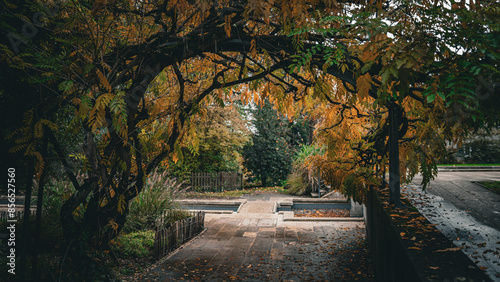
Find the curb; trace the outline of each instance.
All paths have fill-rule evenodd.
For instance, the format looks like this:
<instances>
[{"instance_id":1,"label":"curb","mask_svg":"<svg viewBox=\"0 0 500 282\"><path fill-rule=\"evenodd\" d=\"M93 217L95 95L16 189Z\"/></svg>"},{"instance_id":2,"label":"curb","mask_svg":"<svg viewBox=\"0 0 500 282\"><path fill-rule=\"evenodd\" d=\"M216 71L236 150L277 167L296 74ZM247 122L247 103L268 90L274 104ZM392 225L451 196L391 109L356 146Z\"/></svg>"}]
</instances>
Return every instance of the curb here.
<instances>
[{"instance_id":1,"label":"curb","mask_svg":"<svg viewBox=\"0 0 500 282\"><path fill-rule=\"evenodd\" d=\"M329 198L296 198L292 199L286 199L282 202L303 202L322 203L350 203L349 199Z\"/></svg>"},{"instance_id":2,"label":"curb","mask_svg":"<svg viewBox=\"0 0 500 282\"><path fill-rule=\"evenodd\" d=\"M228 214L239 213L239 212L241 208L247 201L246 199L236 200L204 200L196 199L194 200L180 200L174 201L177 203L181 205L195 205L218 206L238 206L238 208L236 212L235 212L228 210L201 210L206 213L211 214Z\"/></svg>"},{"instance_id":3,"label":"curb","mask_svg":"<svg viewBox=\"0 0 500 282\"><path fill-rule=\"evenodd\" d=\"M438 172L459 172L457 171L464 172L480 172L482 171L487 172L496 171L500 171L500 166L485 166L481 167L473 166L445 166L443 167L438 167Z\"/></svg>"},{"instance_id":4,"label":"curb","mask_svg":"<svg viewBox=\"0 0 500 282\"><path fill-rule=\"evenodd\" d=\"M318 222L322 222L326 221L331 222L364 222L366 218L362 217L295 217L294 212L292 211L281 211L283 212L278 212L278 214L283 214L283 221L297 221Z\"/></svg>"}]
</instances>

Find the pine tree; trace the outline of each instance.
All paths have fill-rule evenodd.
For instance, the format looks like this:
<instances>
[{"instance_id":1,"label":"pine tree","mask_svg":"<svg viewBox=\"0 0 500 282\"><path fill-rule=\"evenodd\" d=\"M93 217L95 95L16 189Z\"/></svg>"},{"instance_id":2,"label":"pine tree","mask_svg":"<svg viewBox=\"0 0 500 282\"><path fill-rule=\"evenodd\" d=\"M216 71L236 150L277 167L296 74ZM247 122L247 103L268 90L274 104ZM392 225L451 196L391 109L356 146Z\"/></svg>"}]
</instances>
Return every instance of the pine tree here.
<instances>
[{"instance_id":1,"label":"pine tree","mask_svg":"<svg viewBox=\"0 0 500 282\"><path fill-rule=\"evenodd\" d=\"M261 181L262 186L275 185L280 185L290 172L292 163L293 149L291 145L291 129L290 124L287 118L277 112L272 106L270 102L266 99L262 107L258 107L251 111L254 117L253 125L255 126L255 132L252 137L253 144L245 147L244 154L244 166L252 173L253 177Z\"/></svg>"}]
</instances>

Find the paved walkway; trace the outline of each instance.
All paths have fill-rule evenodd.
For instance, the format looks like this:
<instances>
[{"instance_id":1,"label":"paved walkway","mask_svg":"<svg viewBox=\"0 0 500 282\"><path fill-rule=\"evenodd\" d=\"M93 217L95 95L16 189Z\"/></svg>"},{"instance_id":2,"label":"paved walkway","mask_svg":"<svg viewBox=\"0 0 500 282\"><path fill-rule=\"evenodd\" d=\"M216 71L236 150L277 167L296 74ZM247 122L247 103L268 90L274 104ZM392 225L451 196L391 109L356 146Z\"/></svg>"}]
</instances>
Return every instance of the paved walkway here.
<instances>
[{"instance_id":1,"label":"paved walkway","mask_svg":"<svg viewBox=\"0 0 500 282\"><path fill-rule=\"evenodd\" d=\"M487 181L500 181L500 171L477 171L475 172L461 171L448 172L440 171L437 178L431 182L427 192L445 199L459 209L466 211L473 217L481 223L493 228L500 230L500 195L494 193L472 182ZM416 178L413 183L418 184L421 182L421 178Z\"/></svg>"},{"instance_id":2,"label":"paved walkway","mask_svg":"<svg viewBox=\"0 0 500 282\"><path fill-rule=\"evenodd\" d=\"M478 172L455 171L453 172L439 172L438 176L426 191L422 191L419 185L421 178L416 178L413 184L406 187L402 192L408 196L415 207L432 223L437 224L437 228L452 241L480 267L484 269L493 281L500 281L500 196L472 182L493 180L500 181L500 172L488 172L484 171Z\"/></svg>"},{"instance_id":3,"label":"paved walkway","mask_svg":"<svg viewBox=\"0 0 500 282\"><path fill-rule=\"evenodd\" d=\"M348 281L356 280L374 281L373 270L368 260L368 252L363 222L291 222L283 221L283 216L272 213L273 202L283 198L280 196L248 196L247 201L238 214L206 214L206 232L158 265L137 279L142 280L174 281L183 280L228 281Z\"/></svg>"}]
</instances>

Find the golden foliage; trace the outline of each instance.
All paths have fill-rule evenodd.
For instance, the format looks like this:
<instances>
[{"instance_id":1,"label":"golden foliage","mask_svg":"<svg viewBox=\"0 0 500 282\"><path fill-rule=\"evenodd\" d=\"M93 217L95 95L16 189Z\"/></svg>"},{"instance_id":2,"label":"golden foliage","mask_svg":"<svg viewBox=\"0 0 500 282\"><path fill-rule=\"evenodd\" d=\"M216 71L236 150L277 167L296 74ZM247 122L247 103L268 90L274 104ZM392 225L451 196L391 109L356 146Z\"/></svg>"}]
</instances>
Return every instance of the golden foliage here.
<instances>
[{"instance_id":1,"label":"golden foliage","mask_svg":"<svg viewBox=\"0 0 500 282\"><path fill-rule=\"evenodd\" d=\"M118 211L121 215L122 214L125 212L126 206L127 204L125 200L125 196L123 194L119 196L118 205Z\"/></svg>"}]
</instances>

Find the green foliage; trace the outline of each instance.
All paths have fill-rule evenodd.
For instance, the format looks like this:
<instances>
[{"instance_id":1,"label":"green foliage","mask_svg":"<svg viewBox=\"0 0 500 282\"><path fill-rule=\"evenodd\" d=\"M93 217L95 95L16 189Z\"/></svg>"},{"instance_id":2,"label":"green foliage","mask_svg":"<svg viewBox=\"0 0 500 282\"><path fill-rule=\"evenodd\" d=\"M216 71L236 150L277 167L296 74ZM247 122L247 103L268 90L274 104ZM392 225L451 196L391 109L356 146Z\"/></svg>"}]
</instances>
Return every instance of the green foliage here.
<instances>
[{"instance_id":1,"label":"green foliage","mask_svg":"<svg viewBox=\"0 0 500 282\"><path fill-rule=\"evenodd\" d=\"M42 245L37 247L41 250L54 251L55 246L60 247L63 241L63 232L59 217L61 208L63 204L69 197L73 190L71 185L69 182L54 179L46 184L44 193L42 215L40 240ZM84 210L80 208L72 214L78 220L82 220Z\"/></svg>"},{"instance_id":2,"label":"green foliage","mask_svg":"<svg viewBox=\"0 0 500 282\"><path fill-rule=\"evenodd\" d=\"M174 223L177 221L191 217L192 215L188 210L178 209L173 209L171 210L170 210L162 216L158 223L158 224L160 228L172 223Z\"/></svg>"},{"instance_id":3,"label":"green foliage","mask_svg":"<svg viewBox=\"0 0 500 282\"><path fill-rule=\"evenodd\" d=\"M219 150L201 148L205 137L199 136L199 142L185 139L187 125L209 97L220 105L234 98L216 90L250 82L248 89L257 90L267 82L273 87L266 92L279 104L284 96L293 97L278 107L291 109L294 98L298 99L321 80L320 68L331 68L336 77L353 87L360 75L368 74L375 80L365 81L364 88L376 100L373 105L382 105L393 97L401 101L412 87L428 89L423 95L418 89L413 93L425 106L443 101L448 108L461 105L468 111L457 111L457 121L447 120L453 126L460 127L463 120L474 126L491 125L498 122L498 104L486 98L478 102L477 80L498 81L499 11L497 1L481 1L481 5L464 7L464 2L446 5L445 1L397 1L385 6L383 1L358 4L327 1L298 3L291 11L287 2L233 1L224 2L204 1L203 5L189 1L173 1L166 7L164 1L121 1L114 6L99 1L93 5L87 1L21 1L3 0L2 6L8 8L0 13L0 24L8 34L0 38L0 112L7 113L1 123L2 138L17 127L39 136L34 142L18 144L32 149L31 154L1 155L1 161L16 159L15 164L28 175L28 158L38 152L45 131L27 127L22 120L23 113L34 108L33 126L44 120L55 122L62 128L68 128L82 142L72 142L56 131L49 141L47 162L60 162L66 176L75 186L60 215L65 232L68 252L77 266L73 269L85 275L93 271L75 262L78 255L107 243L116 233L99 225L112 219L116 227L125 225L123 203L131 201L143 187L143 180L163 159L181 159L177 151L184 151L187 160L194 164L204 153L209 154L200 164L214 166L202 169L219 170L217 165L237 159L223 154L233 149L221 146ZM255 160L248 169L263 182L279 183L290 169L292 151L289 134L284 123L261 128L248 157ZM136 217L139 228L151 227L164 207L161 192L146 189L152 196L131 204L131 218ZM142 131L153 131L151 124L160 120L169 126L154 138L144 140ZM146 90L154 79L161 72L168 74L157 96ZM54 118L60 110L69 108L74 112L72 121ZM23 36L23 43L13 47L9 39L10 31ZM86 154L80 165L74 166L68 155ZM31 176L18 178L20 190L31 184ZM109 203L101 206L103 196L112 192L118 197L107 197ZM58 11L41 17L39 12L48 8ZM279 136L266 145L263 135ZM441 132L440 124L433 122L434 131ZM291 70L301 71L290 76L281 76ZM240 20L230 23L223 20L233 17ZM30 20L43 22L31 28ZM450 128L443 128L444 134L452 135ZM377 141L385 141L387 136L380 134ZM224 26L227 34L222 36L219 27ZM352 103L360 95L352 93ZM440 114L432 121L443 121ZM0 144L3 149L11 144ZM294 27L290 37L285 36Z\"/></svg>"},{"instance_id":4,"label":"green foliage","mask_svg":"<svg viewBox=\"0 0 500 282\"><path fill-rule=\"evenodd\" d=\"M169 179L166 172L160 172L156 171L147 178L143 191L130 203L130 209L127 222L124 227L124 231L128 232L144 230L152 230L159 226L162 216L168 212L168 214L172 214L171 219L185 218L181 212L171 212L178 209L178 205L174 201L189 188L182 188L183 184L178 182L174 179Z\"/></svg>"},{"instance_id":5,"label":"green foliage","mask_svg":"<svg viewBox=\"0 0 500 282\"><path fill-rule=\"evenodd\" d=\"M325 153L325 148L321 147L317 145L304 145L300 147L300 151L299 151L294 159L294 167L296 166L300 166L304 167L307 160L307 158L312 157L310 156L320 155Z\"/></svg>"},{"instance_id":6,"label":"green foliage","mask_svg":"<svg viewBox=\"0 0 500 282\"><path fill-rule=\"evenodd\" d=\"M240 153L243 147L249 140L249 132L236 105L221 107L213 105L207 108L207 111L203 119L194 117L192 121L196 133L193 134L194 142L181 149L182 153L182 161L176 162L170 161L168 169L169 174L181 180L188 180L192 172L198 172L239 171L242 159Z\"/></svg>"},{"instance_id":7,"label":"green foliage","mask_svg":"<svg viewBox=\"0 0 500 282\"><path fill-rule=\"evenodd\" d=\"M73 191L73 189L70 183L66 181L51 179L51 181L46 184L44 193L43 204L43 211L46 216L54 220L58 219L59 214L61 207L66 199L68 198Z\"/></svg>"},{"instance_id":8,"label":"green foliage","mask_svg":"<svg viewBox=\"0 0 500 282\"><path fill-rule=\"evenodd\" d=\"M114 240L110 242L110 246L113 251L118 255L123 257L144 258L148 258L152 256L153 252L155 233L153 230L147 230L143 231L137 231L126 234L121 234Z\"/></svg>"},{"instance_id":9,"label":"green foliage","mask_svg":"<svg viewBox=\"0 0 500 282\"><path fill-rule=\"evenodd\" d=\"M254 118L253 123L256 130L252 137L252 145L247 145L244 150L244 165L248 171L252 173L252 178L260 180L263 186L280 186L290 172L294 153L294 149L291 145L291 127L289 121L275 110L267 99L266 99L263 105L250 111Z\"/></svg>"},{"instance_id":10,"label":"green foliage","mask_svg":"<svg viewBox=\"0 0 500 282\"><path fill-rule=\"evenodd\" d=\"M494 164L500 162L500 141L496 140L491 140L479 139L477 140L473 140L465 143L459 152L463 163L470 164ZM455 158L458 157L456 153ZM455 162L457 162L456 158Z\"/></svg>"},{"instance_id":11,"label":"green foliage","mask_svg":"<svg viewBox=\"0 0 500 282\"><path fill-rule=\"evenodd\" d=\"M299 117L293 120L291 127L291 137L290 144L295 148L299 147L303 144L310 144L312 140L311 139L310 132L311 128L310 124L310 120L302 116L299 116Z\"/></svg>"},{"instance_id":12,"label":"green foliage","mask_svg":"<svg viewBox=\"0 0 500 282\"><path fill-rule=\"evenodd\" d=\"M308 174L301 173L301 172L294 168L292 172L288 177L284 185L284 188L287 189L287 193L291 195L295 195L299 196L304 195L309 192L311 191L311 185L308 180L309 180Z\"/></svg>"},{"instance_id":13,"label":"green foliage","mask_svg":"<svg viewBox=\"0 0 500 282\"><path fill-rule=\"evenodd\" d=\"M300 150L295 157L293 163L292 173L288 177L286 181L284 186L287 190L287 193L293 195L303 195L311 192L312 186L316 181L317 184L317 168L308 164L308 158L316 155L324 153L324 149L313 145L305 145L300 148Z\"/></svg>"}]
</instances>

